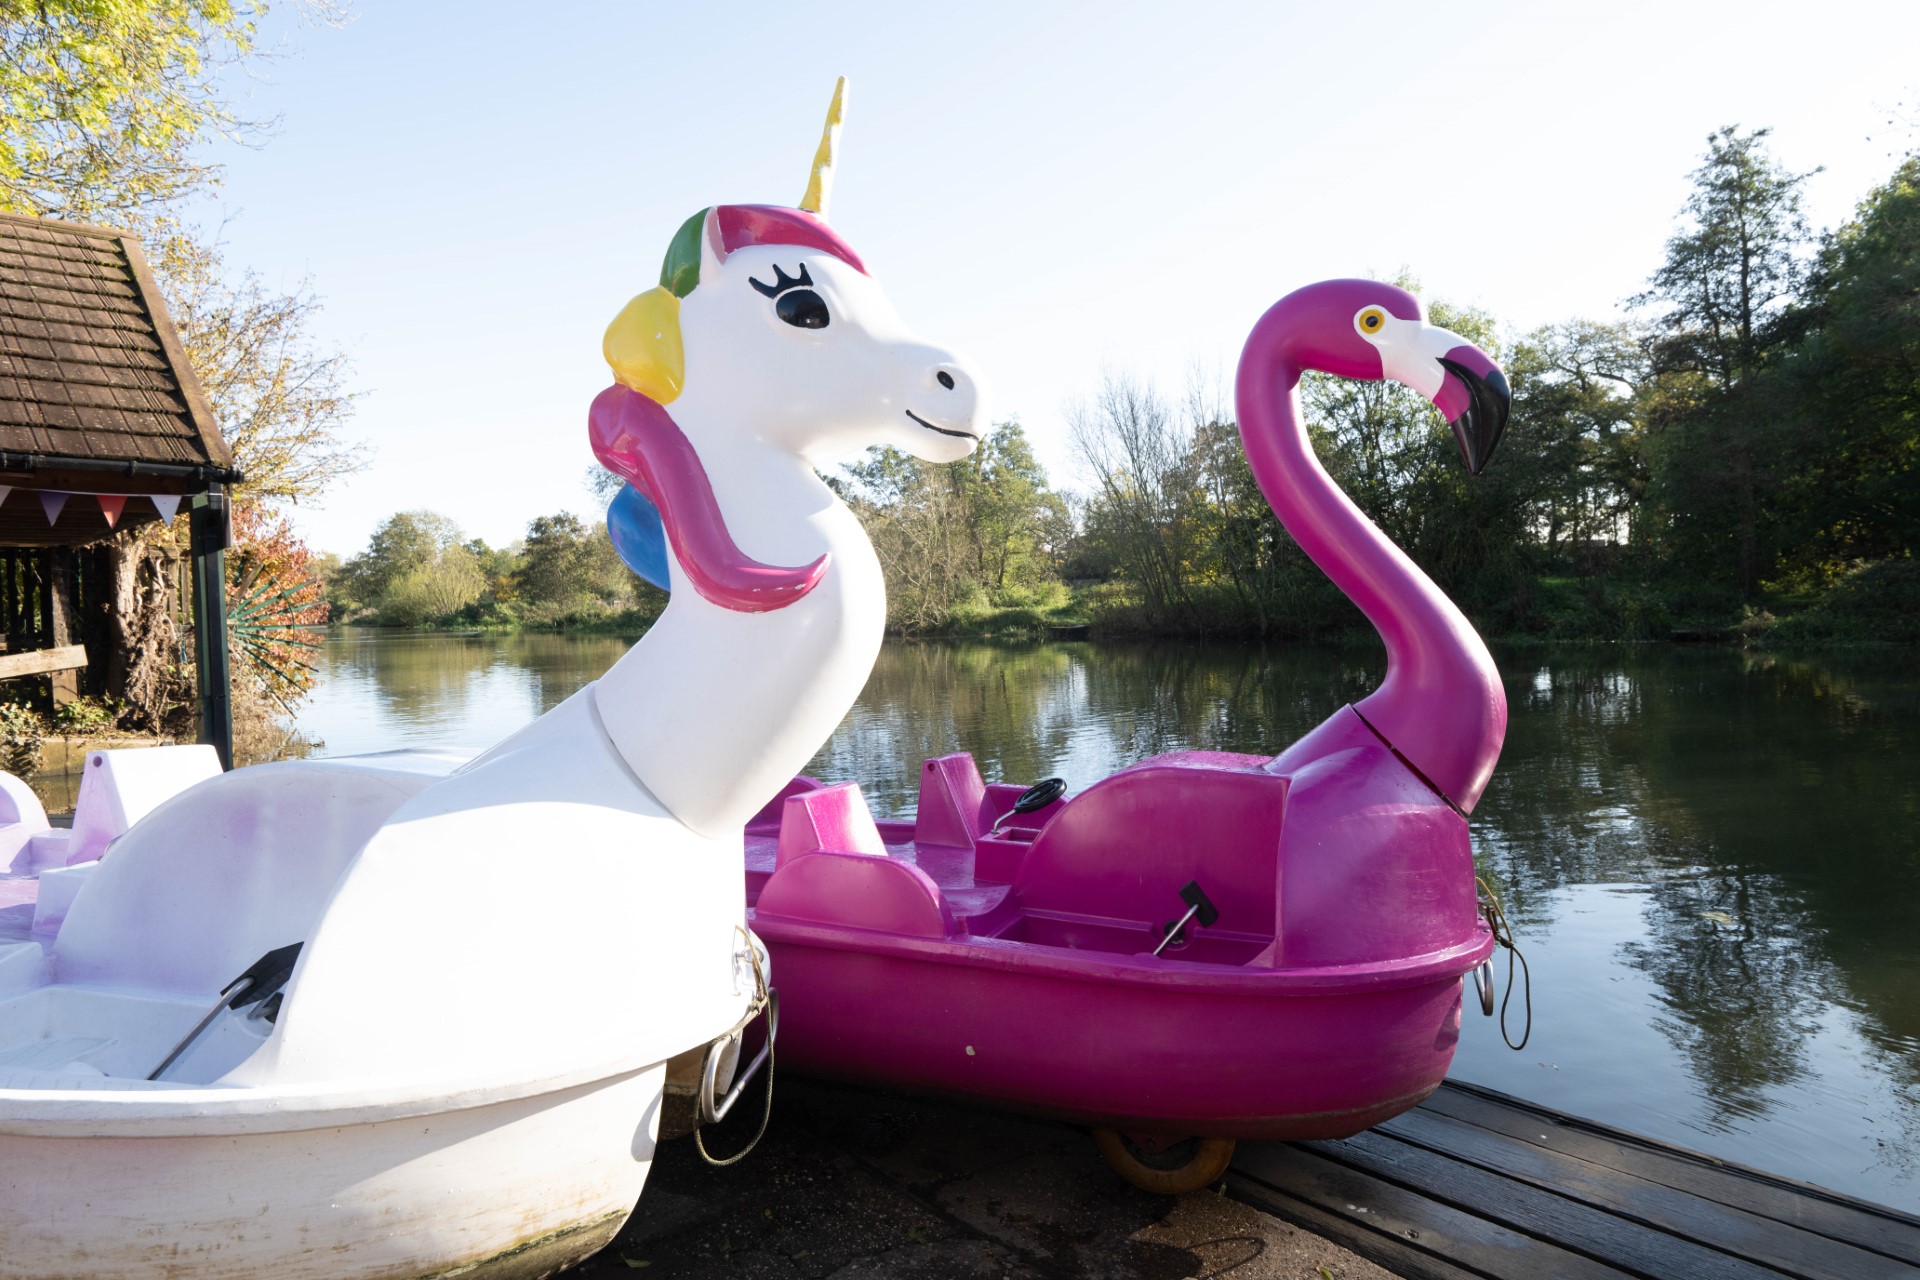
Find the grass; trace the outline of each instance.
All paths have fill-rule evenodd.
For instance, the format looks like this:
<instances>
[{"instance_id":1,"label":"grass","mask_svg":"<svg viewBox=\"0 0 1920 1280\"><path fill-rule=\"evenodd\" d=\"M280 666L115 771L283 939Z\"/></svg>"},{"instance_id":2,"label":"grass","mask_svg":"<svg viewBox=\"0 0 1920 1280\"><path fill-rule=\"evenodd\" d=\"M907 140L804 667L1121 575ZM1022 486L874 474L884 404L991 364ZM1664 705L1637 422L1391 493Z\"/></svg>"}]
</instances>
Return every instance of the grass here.
<instances>
[{"instance_id":1,"label":"grass","mask_svg":"<svg viewBox=\"0 0 1920 1280\"><path fill-rule=\"evenodd\" d=\"M1714 640L1770 649L1851 645L1920 645L1920 561L1901 559L1853 566L1826 582L1771 584L1756 604L1743 603L1733 590L1689 582L1651 582L1625 577L1544 576L1518 585L1507 598L1487 603L1461 602L1485 637L1507 644L1650 643L1681 639ZM959 602L944 619L931 624L890 626L895 634L961 639L1047 641L1064 629L1087 628L1093 639L1155 636L1260 637L1338 643L1372 638L1372 627L1324 578L1315 578L1272 605L1264 626L1239 598L1221 587L1195 587L1177 608L1152 610L1122 583L1047 584L989 599L983 591ZM667 599L663 594L622 610L596 605L570 608L514 602L471 607L419 630L540 631L627 635L642 633L661 615ZM364 615L354 625L378 625Z\"/></svg>"}]
</instances>

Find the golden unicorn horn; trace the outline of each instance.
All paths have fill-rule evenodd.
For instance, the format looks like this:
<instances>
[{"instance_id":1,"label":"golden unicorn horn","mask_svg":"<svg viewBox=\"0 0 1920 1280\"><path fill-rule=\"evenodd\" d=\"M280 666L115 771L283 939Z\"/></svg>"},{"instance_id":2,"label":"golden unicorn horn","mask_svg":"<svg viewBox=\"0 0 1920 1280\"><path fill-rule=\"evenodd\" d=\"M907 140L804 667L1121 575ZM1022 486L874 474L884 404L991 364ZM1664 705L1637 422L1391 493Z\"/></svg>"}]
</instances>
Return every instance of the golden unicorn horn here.
<instances>
[{"instance_id":1,"label":"golden unicorn horn","mask_svg":"<svg viewBox=\"0 0 1920 1280\"><path fill-rule=\"evenodd\" d=\"M827 115L822 137L814 158L807 189L798 206L801 210L816 214L824 221L827 217L841 130L844 118L847 79L842 75L838 80Z\"/></svg>"}]
</instances>

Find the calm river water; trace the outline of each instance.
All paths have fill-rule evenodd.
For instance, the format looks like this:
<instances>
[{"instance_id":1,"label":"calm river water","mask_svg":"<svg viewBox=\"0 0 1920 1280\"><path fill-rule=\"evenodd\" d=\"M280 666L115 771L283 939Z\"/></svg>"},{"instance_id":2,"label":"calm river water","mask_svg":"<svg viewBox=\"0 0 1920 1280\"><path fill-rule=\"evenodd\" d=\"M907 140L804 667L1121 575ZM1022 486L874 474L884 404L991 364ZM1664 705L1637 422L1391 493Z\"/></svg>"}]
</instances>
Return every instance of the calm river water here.
<instances>
[{"instance_id":1,"label":"calm river water","mask_svg":"<svg viewBox=\"0 0 1920 1280\"><path fill-rule=\"evenodd\" d=\"M1920 1201L1920 663L1912 655L1783 659L1719 649L1608 649L1499 652L1513 715L1504 757L1472 824L1483 872L1499 885L1533 972L1533 1035L1523 1053L1508 1051L1493 1021L1470 1009L1454 1075L1720 1156L1913 1210ZM987 779L1025 782L1058 773L1078 788L1148 754L1186 748L1273 753L1379 679L1375 652L1192 644L997 646L889 643L859 703L808 771L830 779L859 779L877 815L910 811L923 757L970 749ZM626 649L622 639L544 635L456 637L348 630L329 641L322 680L300 721L325 755L412 744L487 746L593 679Z\"/></svg>"}]
</instances>

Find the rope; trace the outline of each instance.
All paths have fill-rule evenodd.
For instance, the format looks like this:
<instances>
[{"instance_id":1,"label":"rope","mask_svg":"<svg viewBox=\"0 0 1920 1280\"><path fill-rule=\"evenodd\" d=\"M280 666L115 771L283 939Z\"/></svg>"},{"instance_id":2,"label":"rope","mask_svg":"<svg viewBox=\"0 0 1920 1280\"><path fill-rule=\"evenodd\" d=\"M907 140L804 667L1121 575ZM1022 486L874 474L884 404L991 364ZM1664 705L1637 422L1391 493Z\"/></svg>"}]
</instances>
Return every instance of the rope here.
<instances>
[{"instance_id":1,"label":"rope","mask_svg":"<svg viewBox=\"0 0 1920 1280\"><path fill-rule=\"evenodd\" d=\"M772 1108L775 1060L772 1027L769 1023L763 1111L756 1133L746 1146L738 1152L725 1158L715 1158L706 1149L701 1134L702 1125L697 1125L693 1134L696 1150L706 1163L715 1167L726 1167L738 1163L755 1149L768 1128ZM741 1034L749 1023L768 1007L769 988L758 950L746 928L736 925L735 930L745 940L754 975L755 996L739 1020L718 1039L725 1039Z\"/></svg>"},{"instance_id":2,"label":"rope","mask_svg":"<svg viewBox=\"0 0 1920 1280\"><path fill-rule=\"evenodd\" d=\"M1483 877L1475 877L1482 897L1481 904L1496 943L1508 951L1509 969L1506 992L1500 1004L1499 1023L1503 1040L1511 1050L1523 1050L1530 1038L1532 1023L1530 969L1514 938L1510 923L1497 894ZM1524 1030L1519 1042L1515 1043L1507 1030L1508 1008L1514 989L1514 973L1516 960L1519 966L1523 990Z\"/></svg>"}]
</instances>

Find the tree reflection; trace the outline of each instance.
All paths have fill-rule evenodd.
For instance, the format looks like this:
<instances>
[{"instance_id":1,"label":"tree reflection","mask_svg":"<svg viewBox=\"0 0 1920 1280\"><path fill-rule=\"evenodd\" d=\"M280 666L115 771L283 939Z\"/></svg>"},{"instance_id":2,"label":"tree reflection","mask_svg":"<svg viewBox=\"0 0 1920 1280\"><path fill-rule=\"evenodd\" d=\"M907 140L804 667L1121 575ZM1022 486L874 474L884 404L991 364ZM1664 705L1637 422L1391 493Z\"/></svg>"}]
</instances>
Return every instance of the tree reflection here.
<instances>
[{"instance_id":1,"label":"tree reflection","mask_svg":"<svg viewBox=\"0 0 1920 1280\"><path fill-rule=\"evenodd\" d=\"M1481 857L1506 886L1510 912L1522 930L1544 923L1545 894L1569 884L1646 883L1648 941L1622 944L1623 958L1656 984L1665 1010L1658 1028L1685 1056L1719 1117L1766 1111L1779 1090L1809 1078L1808 1039L1837 1003L1858 1014L1859 1029L1897 1087L1920 1087L1920 984L1914 983L1914 894L1920 869L1913 837L1920 782L1904 764L1916 743L1916 681L1901 665L1861 660L1844 667L1719 651L1626 653L1607 650L1504 663L1513 715L1505 756L1475 820Z\"/></svg>"},{"instance_id":2,"label":"tree reflection","mask_svg":"<svg viewBox=\"0 0 1920 1280\"><path fill-rule=\"evenodd\" d=\"M899 643L886 646L854 710L809 767L814 774L835 780L858 780L876 812L904 813L914 806L921 760L959 750L971 751L988 781L1028 782L1057 773L1078 787L1152 754L1194 749L1273 754L1378 681L1378 657L1367 650L1294 652L1273 649L1164 644L1007 646L979 644Z\"/></svg>"},{"instance_id":3,"label":"tree reflection","mask_svg":"<svg viewBox=\"0 0 1920 1280\"><path fill-rule=\"evenodd\" d=\"M330 638L325 653L326 697L336 703L356 703L356 718L396 727L403 741L379 743L379 748L411 744L484 747L550 709L601 674L632 646L630 637L541 633L451 635L442 633L398 633L346 627ZM330 754L343 748L330 743Z\"/></svg>"}]
</instances>

